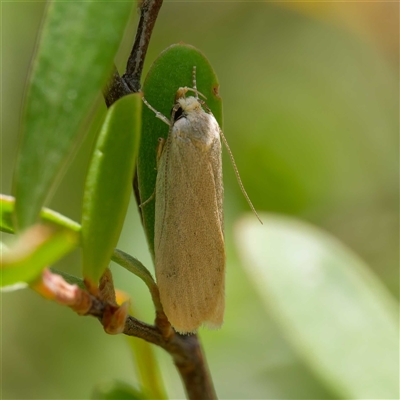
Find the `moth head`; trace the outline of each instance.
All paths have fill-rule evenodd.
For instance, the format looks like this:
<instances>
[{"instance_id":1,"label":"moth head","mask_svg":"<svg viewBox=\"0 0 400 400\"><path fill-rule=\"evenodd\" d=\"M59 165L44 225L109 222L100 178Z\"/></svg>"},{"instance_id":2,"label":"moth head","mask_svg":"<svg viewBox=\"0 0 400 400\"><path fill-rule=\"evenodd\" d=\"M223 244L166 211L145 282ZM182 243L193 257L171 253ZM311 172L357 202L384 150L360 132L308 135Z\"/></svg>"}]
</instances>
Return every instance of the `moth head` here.
<instances>
[{"instance_id":1,"label":"moth head","mask_svg":"<svg viewBox=\"0 0 400 400\"><path fill-rule=\"evenodd\" d=\"M199 95L206 99L204 95L195 88L184 87L180 87L177 91L175 97L175 107L174 122L191 112L201 111L202 109L201 105L204 104L204 101L199 99ZM195 93L195 97L192 96L186 97L186 93L190 91Z\"/></svg>"},{"instance_id":2,"label":"moth head","mask_svg":"<svg viewBox=\"0 0 400 400\"><path fill-rule=\"evenodd\" d=\"M175 97L175 102L178 102L178 100L186 97L186 93L189 91L194 92L196 97L198 100L199 95L205 99L205 100L207 99L205 95L204 95L195 88L184 87L180 87L177 91Z\"/></svg>"}]
</instances>

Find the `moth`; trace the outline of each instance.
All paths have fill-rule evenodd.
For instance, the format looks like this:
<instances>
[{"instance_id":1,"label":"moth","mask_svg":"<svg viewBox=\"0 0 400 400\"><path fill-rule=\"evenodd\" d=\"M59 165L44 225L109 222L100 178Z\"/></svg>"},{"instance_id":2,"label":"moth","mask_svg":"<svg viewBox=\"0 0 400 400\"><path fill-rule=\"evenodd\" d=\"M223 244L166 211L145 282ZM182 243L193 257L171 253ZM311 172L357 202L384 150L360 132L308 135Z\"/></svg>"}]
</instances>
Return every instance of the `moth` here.
<instances>
[{"instance_id":1,"label":"moth","mask_svg":"<svg viewBox=\"0 0 400 400\"><path fill-rule=\"evenodd\" d=\"M225 252L223 226L223 193L221 147L221 138L226 142L217 121L204 101L200 99L196 84L196 67L193 67L193 88L184 87L178 89L170 119L158 112L143 98L144 103L164 122L169 126L169 132L160 152L157 168L157 176L155 192L155 233L154 242L156 278L164 311L174 329L181 333L191 333L203 325L214 329L222 326L225 306ZM185 97L188 92L193 92L194 96ZM239 177L239 185L244 190Z\"/></svg>"}]
</instances>

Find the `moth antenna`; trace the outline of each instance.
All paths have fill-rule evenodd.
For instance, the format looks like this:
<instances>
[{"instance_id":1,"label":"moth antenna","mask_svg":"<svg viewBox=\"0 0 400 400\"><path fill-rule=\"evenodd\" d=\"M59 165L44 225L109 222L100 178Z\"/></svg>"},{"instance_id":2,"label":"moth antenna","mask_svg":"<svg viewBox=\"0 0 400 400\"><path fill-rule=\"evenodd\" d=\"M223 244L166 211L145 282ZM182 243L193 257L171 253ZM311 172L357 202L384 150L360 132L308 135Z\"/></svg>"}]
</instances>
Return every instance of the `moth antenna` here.
<instances>
[{"instance_id":1,"label":"moth antenna","mask_svg":"<svg viewBox=\"0 0 400 400\"><path fill-rule=\"evenodd\" d=\"M233 166L237 179L239 186L249 205L253 212L256 216L262 225L263 223L251 201L247 193L241 180L239 172L235 162L233 154L223 133L221 129L219 129L219 132L222 139L230 157Z\"/></svg>"},{"instance_id":2,"label":"moth antenna","mask_svg":"<svg viewBox=\"0 0 400 400\"><path fill-rule=\"evenodd\" d=\"M192 79L194 92L196 93L196 99L198 100L199 98L197 89L196 76L196 66L193 66Z\"/></svg>"},{"instance_id":3,"label":"moth antenna","mask_svg":"<svg viewBox=\"0 0 400 400\"><path fill-rule=\"evenodd\" d=\"M166 117L160 112L155 109L154 107L149 104L147 100L143 97L142 96L142 100L145 105L151 110L155 113L156 117L158 118L168 125L171 126L171 124L170 120Z\"/></svg>"},{"instance_id":4,"label":"moth antenna","mask_svg":"<svg viewBox=\"0 0 400 400\"><path fill-rule=\"evenodd\" d=\"M197 87L196 74L196 66L193 66L192 79L192 83L193 87L183 87L179 88L174 99L177 100L180 98L184 98L187 92L190 91L195 93L195 96L196 100L199 100L199 95L203 97L205 99L207 99L205 95L198 91Z\"/></svg>"},{"instance_id":5,"label":"moth antenna","mask_svg":"<svg viewBox=\"0 0 400 400\"><path fill-rule=\"evenodd\" d=\"M237 179L239 186L249 205L251 209L256 216L262 225L263 223L251 201L247 193L241 180L239 172L235 162L233 154L223 133L221 129L219 129L219 133L226 148L230 157ZM209 113L213 116L214 116L211 110L208 106L204 101L200 100L200 102Z\"/></svg>"}]
</instances>

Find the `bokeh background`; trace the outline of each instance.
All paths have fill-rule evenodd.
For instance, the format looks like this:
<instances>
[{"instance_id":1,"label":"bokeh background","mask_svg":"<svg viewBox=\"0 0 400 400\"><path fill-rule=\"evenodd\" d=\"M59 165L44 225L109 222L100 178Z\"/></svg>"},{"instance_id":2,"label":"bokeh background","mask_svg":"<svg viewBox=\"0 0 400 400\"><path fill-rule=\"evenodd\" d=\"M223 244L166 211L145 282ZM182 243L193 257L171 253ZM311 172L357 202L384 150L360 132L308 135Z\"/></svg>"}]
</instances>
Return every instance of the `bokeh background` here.
<instances>
[{"instance_id":1,"label":"bokeh background","mask_svg":"<svg viewBox=\"0 0 400 400\"><path fill-rule=\"evenodd\" d=\"M248 193L257 209L297 216L327 230L360 255L395 298L399 298L399 215L399 144L399 4L392 2L296 2L292 3L214 2L167 2L162 6L149 49L145 70L164 48L181 41L194 45L208 57L219 77L224 105L224 129ZM106 336L95 318L83 318L26 290L1 295L1 386L3 399L87 399L96 383L118 379L134 384L138 379L125 337ZM296 353L262 304L242 268L233 244L233 224L249 208L238 186L226 153L224 166L226 227L228 256L226 321L221 331L200 331L220 399L334 399L337 394L325 385ZM12 176L17 151L20 115L27 76L45 6L43 2L2 2L2 137L1 146L2 168L1 193L11 194ZM49 206L79 222L83 185L94 134L90 132ZM118 247L138 258L152 270L151 261L133 198ZM117 266L112 265L116 286L129 294L139 315L149 323L153 317L150 298L142 282ZM184 398L182 388L169 356L156 348L169 398ZM116 60L119 70L123 71L136 28L137 17L134 13ZM61 262L59 268L79 275L80 261L78 250Z\"/></svg>"}]
</instances>

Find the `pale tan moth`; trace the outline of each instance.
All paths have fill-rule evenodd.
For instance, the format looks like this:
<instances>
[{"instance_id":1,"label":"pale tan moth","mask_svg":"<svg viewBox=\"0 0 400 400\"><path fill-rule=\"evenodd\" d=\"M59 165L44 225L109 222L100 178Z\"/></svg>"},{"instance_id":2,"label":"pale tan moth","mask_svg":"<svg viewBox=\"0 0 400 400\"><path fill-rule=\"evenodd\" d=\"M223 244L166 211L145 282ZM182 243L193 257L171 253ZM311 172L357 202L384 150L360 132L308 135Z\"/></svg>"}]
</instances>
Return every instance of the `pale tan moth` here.
<instances>
[{"instance_id":1,"label":"pale tan moth","mask_svg":"<svg viewBox=\"0 0 400 400\"><path fill-rule=\"evenodd\" d=\"M222 326L225 304L225 255L223 225L223 194L221 148L221 138L226 142L217 122L205 102L199 99L196 84L196 68L193 67L193 88L179 88L176 94L176 101L169 119L157 111L143 98L144 103L164 122L169 126L169 133L159 157L155 194L155 235L154 242L156 278L164 311L174 329L181 333L190 333L196 331L202 324L213 329ZM195 96L185 97L188 91L194 92ZM240 187L244 190L234 164ZM228 146L228 151L232 159L232 155Z\"/></svg>"}]
</instances>

